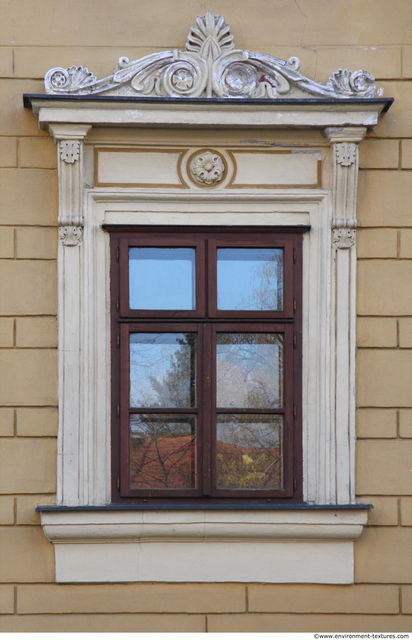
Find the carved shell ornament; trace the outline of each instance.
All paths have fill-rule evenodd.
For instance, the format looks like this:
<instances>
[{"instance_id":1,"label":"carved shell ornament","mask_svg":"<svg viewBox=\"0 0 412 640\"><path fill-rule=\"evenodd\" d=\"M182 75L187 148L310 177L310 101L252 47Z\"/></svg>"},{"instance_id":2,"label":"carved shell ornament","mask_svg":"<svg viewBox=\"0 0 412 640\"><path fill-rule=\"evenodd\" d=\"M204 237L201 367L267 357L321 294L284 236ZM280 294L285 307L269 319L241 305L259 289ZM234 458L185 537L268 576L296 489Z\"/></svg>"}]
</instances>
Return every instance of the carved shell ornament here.
<instances>
[{"instance_id":1,"label":"carved shell ornament","mask_svg":"<svg viewBox=\"0 0 412 640\"><path fill-rule=\"evenodd\" d=\"M48 94L120 96L138 97L263 99L316 97L323 98L372 98L376 90L374 78L366 71L337 70L324 86L303 76L299 71L300 63L298 58L292 57L287 61L265 54L236 49L230 27L226 24L223 16L216 16L208 10L205 16L196 18L196 24L189 29L185 51L174 50L152 54L132 62L125 57L120 58L113 75L99 80L85 67L53 68L45 75L45 89Z\"/></svg>"},{"instance_id":2,"label":"carved shell ornament","mask_svg":"<svg viewBox=\"0 0 412 640\"><path fill-rule=\"evenodd\" d=\"M222 156L217 152L205 150L199 153L195 154L189 162L189 172L193 181L201 185L214 186L221 182L225 176L225 166Z\"/></svg>"}]
</instances>

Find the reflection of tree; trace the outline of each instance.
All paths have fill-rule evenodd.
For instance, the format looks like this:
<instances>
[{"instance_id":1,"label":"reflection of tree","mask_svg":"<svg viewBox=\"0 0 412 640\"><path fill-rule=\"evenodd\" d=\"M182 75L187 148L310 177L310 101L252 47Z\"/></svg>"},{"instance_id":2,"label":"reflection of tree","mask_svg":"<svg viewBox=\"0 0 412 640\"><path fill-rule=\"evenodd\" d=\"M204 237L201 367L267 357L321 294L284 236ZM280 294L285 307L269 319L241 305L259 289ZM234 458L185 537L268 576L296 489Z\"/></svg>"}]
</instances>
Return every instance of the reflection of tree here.
<instances>
[{"instance_id":1,"label":"reflection of tree","mask_svg":"<svg viewBox=\"0 0 412 640\"><path fill-rule=\"evenodd\" d=\"M132 334L130 346L131 399L130 400L131 406L140 407L188 408L195 405L195 345L196 335L192 333L166 334Z\"/></svg>"},{"instance_id":2,"label":"reflection of tree","mask_svg":"<svg viewBox=\"0 0 412 640\"><path fill-rule=\"evenodd\" d=\"M195 407L196 336L193 332L176 334L156 334L144 340L154 348L139 353L138 343L134 344L133 358L138 371L135 377L137 390L136 394L142 413L131 416L130 452L131 487L152 489L191 488L196 487L196 449L195 420L194 416L178 415L180 408ZM217 333L217 378L218 406L238 408L277 408L283 403L283 336L275 333ZM219 419L218 426L217 459L218 486L236 489L276 489L282 486L283 471L282 462L281 418L273 416L232 416L226 421ZM175 415L161 415L162 409L172 407L177 410ZM159 411L156 415L143 413L145 407L154 407Z\"/></svg>"},{"instance_id":3,"label":"reflection of tree","mask_svg":"<svg viewBox=\"0 0 412 640\"><path fill-rule=\"evenodd\" d=\"M195 417L145 414L134 414L131 418L130 456L131 486L137 488L191 488L195 486L195 471L196 467L195 452ZM131 347L131 385L135 385L136 392L132 396L137 406L157 408L187 408L195 405L195 345L196 335L192 333L165 334L135 334L135 341ZM139 341L143 348L139 349Z\"/></svg>"},{"instance_id":4,"label":"reflection of tree","mask_svg":"<svg viewBox=\"0 0 412 640\"><path fill-rule=\"evenodd\" d=\"M242 302L235 306L237 310L279 310L283 308L283 249L261 250L259 264L251 271L250 282L248 289L248 296L242 296ZM265 254L269 254L268 258L262 259Z\"/></svg>"},{"instance_id":5,"label":"reflection of tree","mask_svg":"<svg viewBox=\"0 0 412 640\"><path fill-rule=\"evenodd\" d=\"M131 425L131 450L130 454L131 476L131 488L191 488L195 486L195 427L194 418L182 418L174 416L145 415L133 415Z\"/></svg>"},{"instance_id":6,"label":"reflection of tree","mask_svg":"<svg viewBox=\"0 0 412 640\"><path fill-rule=\"evenodd\" d=\"M282 437L281 418L274 417L260 418L253 416L220 416L218 421L217 464L217 482L219 487L224 488L255 489L272 489L281 488L283 472L282 455Z\"/></svg>"},{"instance_id":7,"label":"reflection of tree","mask_svg":"<svg viewBox=\"0 0 412 640\"><path fill-rule=\"evenodd\" d=\"M195 335L188 333L176 339L176 343L181 345L170 358L168 364L168 368L161 379L152 375L148 376L153 390L157 395L159 399L156 403L150 406L182 408L195 407ZM167 404L163 400L168 399Z\"/></svg>"},{"instance_id":8,"label":"reflection of tree","mask_svg":"<svg viewBox=\"0 0 412 640\"><path fill-rule=\"evenodd\" d=\"M219 407L273 408L281 406L283 401L283 340L280 334L248 333L219 333L217 339L217 403Z\"/></svg>"}]
</instances>

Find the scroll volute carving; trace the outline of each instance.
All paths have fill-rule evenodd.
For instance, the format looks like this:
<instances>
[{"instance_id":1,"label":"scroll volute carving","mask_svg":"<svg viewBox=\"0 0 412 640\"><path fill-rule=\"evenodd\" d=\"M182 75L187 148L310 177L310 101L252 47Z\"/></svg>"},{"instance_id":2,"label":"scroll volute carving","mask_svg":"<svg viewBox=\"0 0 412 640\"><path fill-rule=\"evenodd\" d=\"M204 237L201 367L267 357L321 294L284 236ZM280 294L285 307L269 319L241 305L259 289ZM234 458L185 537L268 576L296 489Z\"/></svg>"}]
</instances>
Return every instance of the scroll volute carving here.
<instances>
[{"instance_id":1,"label":"scroll volute carving","mask_svg":"<svg viewBox=\"0 0 412 640\"><path fill-rule=\"evenodd\" d=\"M285 61L266 54L236 49L230 26L226 24L224 17L215 15L210 10L202 17L197 17L195 25L190 28L184 51L175 50L155 53L134 61L121 57L112 75L99 80L84 66L72 66L66 69L59 67L51 69L45 76L46 93L53 94L101 95L108 96L146 96L161 97L263 99L316 97L331 98L369 98L375 95L375 80L368 72L361 70L354 72L340 69L333 73L325 85L314 82L300 73L300 63L298 58L292 57Z\"/></svg>"}]
</instances>

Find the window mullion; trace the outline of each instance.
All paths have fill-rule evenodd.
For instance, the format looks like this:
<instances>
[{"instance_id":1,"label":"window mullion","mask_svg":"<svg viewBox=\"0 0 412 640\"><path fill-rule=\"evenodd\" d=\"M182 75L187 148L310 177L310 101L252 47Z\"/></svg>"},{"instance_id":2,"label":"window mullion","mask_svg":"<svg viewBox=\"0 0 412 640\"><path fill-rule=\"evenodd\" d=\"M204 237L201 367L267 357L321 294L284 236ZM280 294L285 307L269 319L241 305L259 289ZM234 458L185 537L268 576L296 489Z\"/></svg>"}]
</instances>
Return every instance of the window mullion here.
<instances>
[{"instance_id":1,"label":"window mullion","mask_svg":"<svg viewBox=\"0 0 412 640\"><path fill-rule=\"evenodd\" d=\"M213 353L212 336L212 326L208 323L204 323L202 329L202 342L203 348L202 352L203 358L202 385L202 459L203 483L203 495L211 495L212 488L211 483L212 442L212 432L213 414L212 416L213 398L212 353Z\"/></svg>"}]
</instances>

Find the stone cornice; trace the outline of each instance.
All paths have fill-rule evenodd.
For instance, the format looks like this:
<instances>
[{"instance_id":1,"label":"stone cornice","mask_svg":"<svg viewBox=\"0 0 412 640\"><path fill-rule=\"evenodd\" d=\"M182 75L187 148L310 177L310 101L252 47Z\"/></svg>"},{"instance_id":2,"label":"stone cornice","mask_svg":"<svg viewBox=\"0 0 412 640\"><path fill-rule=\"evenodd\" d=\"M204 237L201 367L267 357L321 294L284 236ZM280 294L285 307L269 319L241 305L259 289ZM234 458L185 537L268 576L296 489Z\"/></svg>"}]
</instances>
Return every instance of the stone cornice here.
<instances>
[{"instance_id":1,"label":"stone cornice","mask_svg":"<svg viewBox=\"0 0 412 640\"><path fill-rule=\"evenodd\" d=\"M388 109L393 99L335 100L247 100L243 101L223 100L188 100L103 98L95 97L24 95L26 107L31 106L33 113L39 117L39 127L46 130L50 125L65 124L87 124L97 126L123 126L132 127L153 126L166 128L177 126L187 128L205 127L216 128L313 128L319 129L349 127L366 127L371 130L377 125L380 114Z\"/></svg>"}]
</instances>

